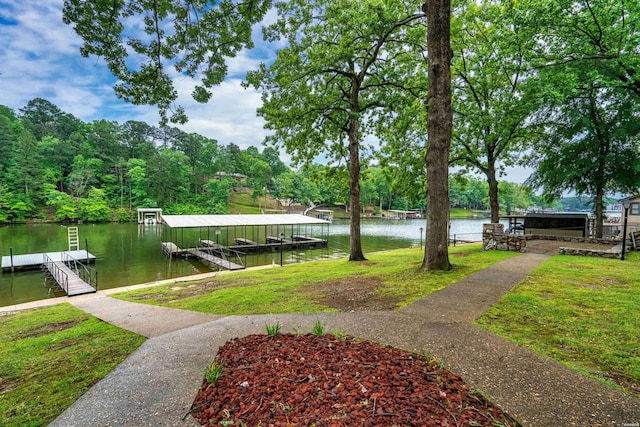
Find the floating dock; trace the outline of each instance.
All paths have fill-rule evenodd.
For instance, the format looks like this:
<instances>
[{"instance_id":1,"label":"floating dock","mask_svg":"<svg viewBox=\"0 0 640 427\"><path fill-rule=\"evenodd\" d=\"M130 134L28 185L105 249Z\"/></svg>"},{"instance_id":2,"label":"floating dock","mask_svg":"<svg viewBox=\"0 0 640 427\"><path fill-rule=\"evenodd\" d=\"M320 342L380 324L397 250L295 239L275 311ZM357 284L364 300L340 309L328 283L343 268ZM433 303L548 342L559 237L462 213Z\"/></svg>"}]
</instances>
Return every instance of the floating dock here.
<instances>
[{"instance_id":1,"label":"floating dock","mask_svg":"<svg viewBox=\"0 0 640 427\"><path fill-rule=\"evenodd\" d=\"M274 214L272 215L163 215L163 234L162 251L170 257L178 255L189 257L196 257L219 268L236 269L245 268L247 254L261 252L293 251L310 248L320 248L328 246L328 221L296 214ZM326 238L309 237L313 235Z\"/></svg>"},{"instance_id":2,"label":"floating dock","mask_svg":"<svg viewBox=\"0 0 640 427\"><path fill-rule=\"evenodd\" d=\"M222 268L233 271L245 269L246 268L242 265L234 263L226 259L222 258L210 253L200 250L195 249L188 251L193 255L204 261Z\"/></svg>"},{"instance_id":3,"label":"floating dock","mask_svg":"<svg viewBox=\"0 0 640 427\"><path fill-rule=\"evenodd\" d=\"M70 268L64 261L54 261L45 257L45 261L44 266L48 272L51 279L57 286L69 296L74 296L97 292L97 272L93 276L89 274L87 279L81 278L77 271L85 270L85 267L79 263L79 268L75 271ZM89 279L89 282L84 281Z\"/></svg>"},{"instance_id":4,"label":"floating dock","mask_svg":"<svg viewBox=\"0 0 640 427\"><path fill-rule=\"evenodd\" d=\"M96 258L95 256L85 250L76 250L72 251L63 251L43 253L28 254L8 256L2 256L1 268L4 273L6 271L19 270L40 269L44 263L45 256L48 256L53 262L62 262L64 256L83 262L88 263L95 262Z\"/></svg>"},{"instance_id":5,"label":"floating dock","mask_svg":"<svg viewBox=\"0 0 640 427\"><path fill-rule=\"evenodd\" d=\"M177 256L192 256L213 265L226 269L234 271L237 270L245 269L245 266L237 263L232 262L226 258L227 256L224 252L224 248L214 242L206 240L200 240L201 248L194 248L182 249L172 242L162 242L162 249L165 254L170 257Z\"/></svg>"}]
</instances>

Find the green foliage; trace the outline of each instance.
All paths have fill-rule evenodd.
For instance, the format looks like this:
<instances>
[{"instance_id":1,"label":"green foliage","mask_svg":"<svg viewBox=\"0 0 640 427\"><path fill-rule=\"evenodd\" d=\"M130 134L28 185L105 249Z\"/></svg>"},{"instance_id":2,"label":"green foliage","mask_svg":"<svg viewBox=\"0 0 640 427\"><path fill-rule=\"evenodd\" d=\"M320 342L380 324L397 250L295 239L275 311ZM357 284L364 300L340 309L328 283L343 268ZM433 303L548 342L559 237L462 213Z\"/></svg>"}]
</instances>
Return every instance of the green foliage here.
<instances>
[{"instance_id":1,"label":"green foliage","mask_svg":"<svg viewBox=\"0 0 640 427\"><path fill-rule=\"evenodd\" d=\"M8 169L15 138L11 129L9 119L2 114L2 110L0 110L0 178L2 178Z\"/></svg>"},{"instance_id":2,"label":"green foliage","mask_svg":"<svg viewBox=\"0 0 640 427\"><path fill-rule=\"evenodd\" d=\"M35 206L31 198L23 194L18 193L18 194L7 192L5 194L6 206L5 215L9 221L21 222L30 217L34 216Z\"/></svg>"},{"instance_id":3,"label":"green foliage","mask_svg":"<svg viewBox=\"0 0 640 427\"><path fill-rule=\"evenodd\" d=\"M316 2L277 2L279 19L263 31L268 41L285 40L287 45L278 51L276 60L269 65L261 64L260 69L248 73L247 81L261 91L263 103L257 113L266 119L266 128L273 131L267 138L267 143L276 146L283 146L296 164L309 164L319 155L325 155L331 160L340 161L348 158L349 178L349 202L352 218L350 260L363 260L359 224L360 206L360 168L361 154L367 154L361 142L369 135L381 136L384 125L396 119L399 106L412 102L424 94L425 62L423 58L426 31L420 2L363 0L358 1L348 0L337 2L325 0Z\"/></svg>"},{"instance_id":4,"label":"green foliage","mask_svg":"<svg viewBox=\"0 0 640 427\"><path fill-rule=\"evenodd\" d=\"M612 191L634 192L639 188L640 170L640 141L638 137L640 84L636 76L640 70L640 60L635 52L638 45L639 21L635 18L640 12L640 3L633 1L628 2L599 0L591 1L519 1L514 15L519 26L526 26L536 33L538 42L527 54L529 61L536 67L539 74L540 96L545 102L536 119L545 126L546 132L541 134L531 164L538 169L530 182L545 191L550 198L569 190L591 197L599 225L603 219L602 207L605 192Z\"/></svg>"},{"instance_id":5,"label":"green foliage","mask_svg":"<svg viewBox=\"0 0 640 427\"><path fill-rule=\"evenodd\" d=\"M191 175L191 171L188 164L188 157L183 153L168 149L160 149L158 153L146 164L146 175L148 180L149 190L154 196L160 205L164 205L174 203L180 203L186 201L190 186ZM171 186L166 184L171 182Z\"/></svg>"},{"instance_id":6,"label":"green foliage","mask_svg":"<svg viewBox=\"0 0 640 427\"><path fill-rule=\"evenodd\" d=\"M489 187L489 203L493 222L497 222L500 206L498 178L505 166L512 166L520 162L521 153L527 148L537 130L531 123L531 119L541 102L538 85L531 66L524 56L524 52L530 49L535 40L525 28L518 28L514 31L512 8L490 1L467 2L452 26L452 48L454 52L454 60L452 66L455 116L450 159L451 163L484 174Z\"/></svg>"},{"instance_id":7,"label":"green foliage","mask_svg":"<svg viewBox=\"0 0 640 427\"><path fill-rule=\"evenodd\" d=\"M219 147L217 141L166 126L158 128L140 122L130 121L121 126L116 123L105 120L83 123L44 99L36 98L21 110L25 115L17 118L8 107L0 106L0 183L3 187L0 209L0 222L25 221L35 218L59 221L74 221L78 220L101 221L110 220L127 221L131 211L139 207L161 207L168 213L193 214L227 214L230 195L235 181L217 182L213 177L218 172L239 173L247 175L247 185L253 187L256 194L265 195L274 177L288 171L275 148L269 147L261 153L254 146L243 150L233 143L225 147ZM92 188L101 190L103 194L90 193ZM251 207L251 213L258 213L257 208ZM104 204L114 212L108 212Z\"/></svg>"},{"instance_id":8,"label":"green foliage","mask_svg":"<svg viewBox=\"0 0 640 427\"><path fill-rule=\"evenodd\" d=\"M252 47L251 26L260 21L271 5L271 0L253 0L246 2L223 0L219 2L183 2L177 0L147 3L130 0L106 4L73 0L64 3L63 22L71 25L84 42L80 50L83 56L97 55L103 58L118 82L115 86L116 95L129 102L137 104L157 105L163 123L167 121L167 112L172 111L171 121L183 123L187 120L183 108L170 108L179 95L170 76L174 71L192 77L201 77L201 82L191 94L197 102L207 102L211 96L209 89L214 85L222 82L227 72L226 58L233 57L242 49ZM141 60L133 62L127 61L130 49ZM144 22L143 31L135 25ZM136 38L139 33L149 37ZM97 31L106 27L110 31Z\"/></svg>"},{"instance_id":9,"label":"green foliage","mask_svg":"<svg viewBox=\"0 0 640 427\"><path fill-rule=\"evenodd\" d=\"M132 212L128 210L125 208L119 208L116 212L116 217L118 222L128 222L132 221Z\"/></svg>"},{"instance_id":10,"label":"green foliage","mask_svg":"<svg viewBox=\"0 0 640 427\"><path fill-rule=\"evenodd\" d=\"M312 334L317 336L321 336L325 335L326 331L326 326L322 321L318 320L316 320L313 325L311 331Z\"/></svg>"},{"instance_id":11,"label":"green foliage","mask_svg":"<svg viewBox=\"0 0 640 427\"><path fill-rule=\"evenodd\" d=\"M281 329L281 326L279 322L274 323L276 324L267 324L265 325L266 331L268 336L273 337L279 334Z\"/></svg>"},{"instance_id":12,"label":"green foliage","mask_svg":"<svg viewBox=\"0 0 640 427\"><path fill-rule=\"evenodd\" d=\"M46 308L25 311L15 314L0 317L0 377L2 381L2 398L0 402L0 424L4 426L47 425L62 412L119 364L132 352L144 342L144 338L96 319L65 303Z\"/></svg>"},{"instance_id":13,"label":"green foliage","mask_svg":"<svg viewBox=\"0 0 640 427\"><path fill-rule=\"evenodd\" d=\"M204 376L207 382L214 384L222 377L223 373L224 366L219 360L217 356L209 365L204 371Z\"/></svg>"},{"instance_id":14,"label":"green foliage","mask_svg":"<svg viewBox=\"0 0 640 427\"><path fill-rule=\"evenodd\" d=\"M302 169L303 176L309 180L317 189L317 202L326 205L347 205L349 198L348 169L343 166L332 166L315 164L305 165Z\"/></svg>"},{"instance_id":15,"label":"green foliage","mask_svg":"<svg viewBox=\"0 0 640 427\"><path fill-rule=\"evenodd\" d=\"M273 185L272 194L279 199L288 199L290 204L298 203L301 204L307 204L311 201L318 201L319 196L317 186L308 179L301 175L291 171L281 175L274 181Z\"/></svg>"},{"instance_id":16,"label":"green foliage","mask_svg":"<svg viewBox=\"0 0 640 427\"><path fill-rule=\"evenodd\" d=\"M87 197L80 202L80 213L79 218L88 222L106 222L110 220L110 210L106 203L104 191L96 188L91 188Z\"/></svg>"},{"instance_id":17,"label":"green foliage","mask_svg":"<svg viewBox=\"0 0 640 427\"><path fill-rule=\"evenodd\" d=\"M223 180L212 179L204 185L206 202L209 214L222 214L227 212L229 200L234 183L233 179L221 179Z\"/></svg>"},{"instance_id":18,"label":"green foliage","mask_svg":"<svg viewBox=\"0 0 640 427\"><path fill-rule=\"evenodd\" d=\"M636 97L640 96L640 83L636 77L640 66L640 59L636 53L640 23L636 18L640 13L640 3L636 1L582 0L526 0L514 3L517 7L513 12L519 26L529 28L531 32L536 34L537 43L528 54L531 61L541 72L555 75L558 91L554 93L559 97L563 97L562 90L567 84L575 87L576 77L590 81L597 87L606 88L621 88Z\"/></svg>"},{"instance_id":19,"label":"green foliage","mask_svg":"<svg viewBox=\"0 0 640 427\"><path fill-rule=\"evenodd\" d=\"M550 114L553 119L554 125L547 125L551 132L544 144L539 144L537 152L532 156L538 168L530 180L532 184L545 190L547 194L558 197L565 191L572 190L579 195L591 195L594 202L602 204L605 192L633 192L639 188L640 176L640 140L637 136L640 126L637 116L640 112L639 103L626 92L591 87L576 91Z\"/></svg>"},{"instance_id":20,"label":"green foliage","mask_svg":"<svg viewBox=\"0 0 640 427\"><path fill-rule=\"evenodd\" d=\"M0 184L0 223L4 223L9 221L8 208L10 206L9 195L4 186Z\"/></svg>"}]
</instances>

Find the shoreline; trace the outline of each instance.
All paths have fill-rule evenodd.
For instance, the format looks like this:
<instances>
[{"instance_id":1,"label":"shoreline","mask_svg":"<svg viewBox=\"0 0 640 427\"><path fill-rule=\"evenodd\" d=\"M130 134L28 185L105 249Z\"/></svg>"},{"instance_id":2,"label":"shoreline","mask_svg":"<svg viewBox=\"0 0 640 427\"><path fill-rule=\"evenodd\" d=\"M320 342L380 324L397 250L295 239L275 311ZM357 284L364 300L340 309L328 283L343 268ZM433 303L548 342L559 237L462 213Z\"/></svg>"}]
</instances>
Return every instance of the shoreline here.
<instances>
[{"instance_id":1,"label":"shoreline","mask_svg":"<svg viewBox=\"0 0 640 427\"><path fill-rule=\"evenodd\" d=\"M18 312L34 308L38 308L51 306L66 302L74 301L87 300L118 293L161 285L182 283L203 280L223 274L235 273L239 271L248 271L278 267L281 265L277 264L267 264L269 265L257 266L235 271L226 270L220 271L215 271L193 275L185 276L138 284L100 290L94 293L70 297L64 296L33 301L0 307L0 316L9 315Z\"/></svg>"}]
</instances>

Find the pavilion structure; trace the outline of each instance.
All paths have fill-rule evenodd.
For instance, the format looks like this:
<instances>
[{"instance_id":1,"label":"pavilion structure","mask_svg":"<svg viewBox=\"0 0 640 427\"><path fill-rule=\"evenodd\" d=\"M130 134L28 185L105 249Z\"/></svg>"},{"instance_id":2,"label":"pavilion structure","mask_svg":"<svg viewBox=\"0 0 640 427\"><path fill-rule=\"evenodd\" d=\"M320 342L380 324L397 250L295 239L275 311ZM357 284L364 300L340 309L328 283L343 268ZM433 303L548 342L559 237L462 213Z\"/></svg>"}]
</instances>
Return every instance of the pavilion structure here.
<instances>
[{"instance_id":1,"label":"pavilion structure","mask_svg":"<svg viewBox=\"0 0 640 427\"><path fill-rule=\"evenodd\" d=\"M162 223L162 208L138 208L137 211L138 220L138 224L147 224L149 223L154 224L158 224Z\"/></svg>"},{"instance_id":2,"label":"pavilion structure","mask_svg":"<svg viewBox=\"0 0 640 427\"><path fill-rule=\"evenodd\" d=\"M328 243L329 227L330 222L317 218L296 214L258 214L254 215L163 215L162 249L169 256L195 256L223 268L232 269L240 269L242 257L249 253L302 249L308 249L326 247ZM226 260L227 264L221 261L209 259L212 257ZM203 257L204 253L210 254L208 258Z\"/></svg>"}]
</instances>

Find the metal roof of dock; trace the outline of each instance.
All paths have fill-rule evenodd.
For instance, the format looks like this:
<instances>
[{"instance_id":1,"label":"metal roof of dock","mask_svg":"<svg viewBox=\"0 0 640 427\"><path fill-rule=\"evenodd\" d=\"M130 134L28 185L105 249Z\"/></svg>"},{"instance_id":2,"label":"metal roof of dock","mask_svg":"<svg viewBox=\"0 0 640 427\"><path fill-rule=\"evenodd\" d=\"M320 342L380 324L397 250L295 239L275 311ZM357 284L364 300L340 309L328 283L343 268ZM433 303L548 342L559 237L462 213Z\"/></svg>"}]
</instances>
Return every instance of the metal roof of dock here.
<instances>
[{"instance_id":1,"label":"metal roof of dock","mask_svg":"<svg viewBox=\"0 0 640 427\"><path fill-rule=\"evenodd\" d=\"M302 225L329 224L329 222L318 218L310 217L298 214L245 214L243 215L162 215L164 223L170 228L183 228L216 227L251 226Z\"/></svg>"}]
</instances>

